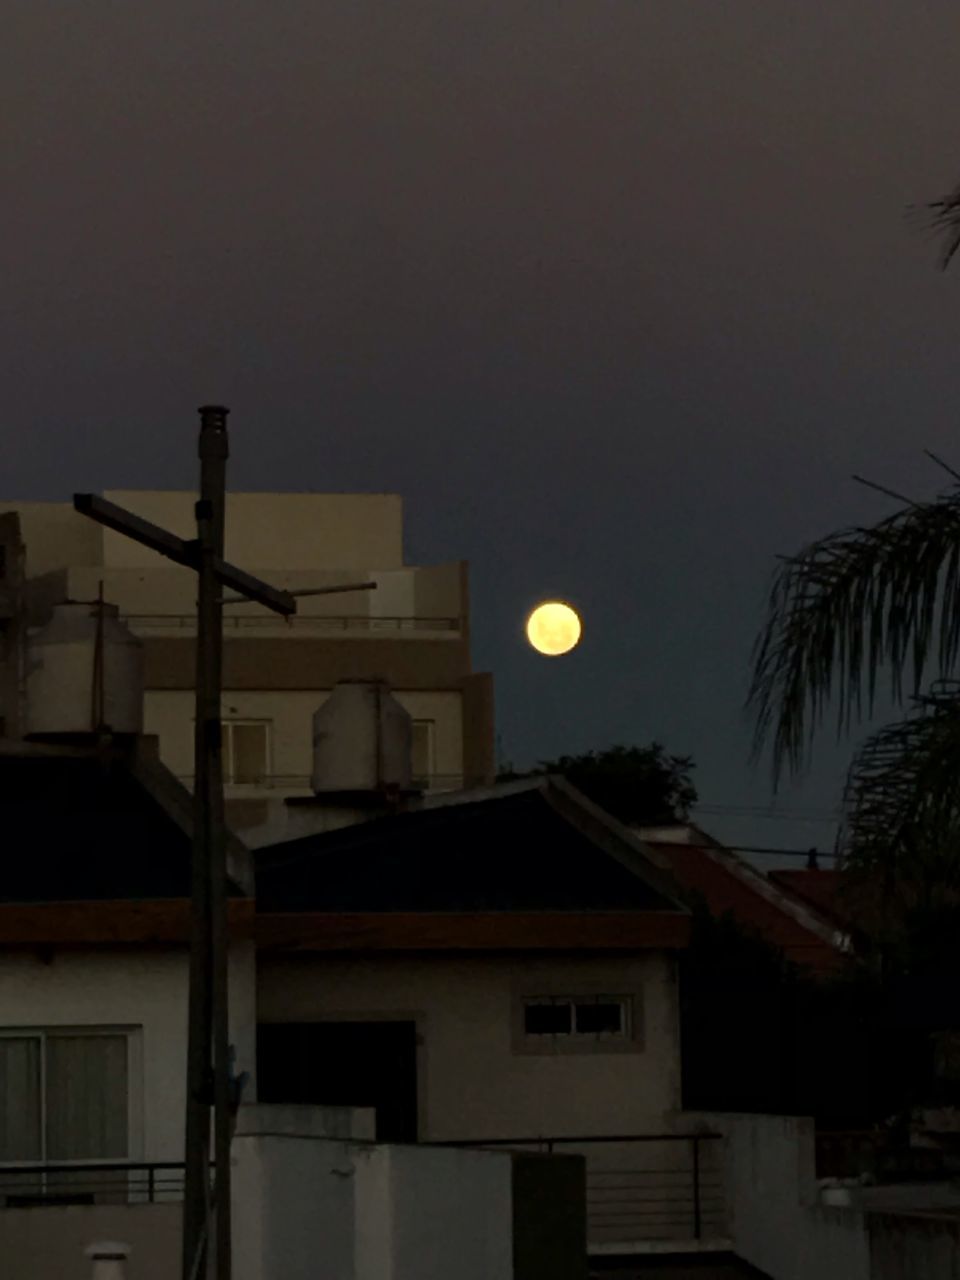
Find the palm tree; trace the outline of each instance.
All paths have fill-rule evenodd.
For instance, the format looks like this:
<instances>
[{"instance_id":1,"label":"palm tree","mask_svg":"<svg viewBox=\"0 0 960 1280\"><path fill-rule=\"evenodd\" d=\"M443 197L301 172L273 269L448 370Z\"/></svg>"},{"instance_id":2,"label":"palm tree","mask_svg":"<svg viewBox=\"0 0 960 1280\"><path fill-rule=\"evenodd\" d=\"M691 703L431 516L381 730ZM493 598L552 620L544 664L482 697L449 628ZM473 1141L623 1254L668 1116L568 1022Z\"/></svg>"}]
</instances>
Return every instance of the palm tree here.
<instances>
[{"instance_id":1,"label":"palm tree","mask_svg":"<svg viewBox=\"0 0 960 1280\"><path fill-rule=\"evenodd\" d=\"M919 503L904 499L900 510L872 526L849 528L817 541L781 561L770 592L766 620L756 643L749 703L756 716L755 749L772 742L775 779L807 762L813 736L833 702L840 733L873 711L883 677L896 704L912 704L906 718L873 734L857 751L847 779L844 860L852 881L882 886L882 902L896 905L896 921L883 910L880 932L901 924L904 910L937 909L956 898L960 876L960 685L947 681L960 660L960 475L951 472L953 486L931 502Z\"/></svg>"},{"instance_id":2,"label":"palm tree","mask_svg":"<svg viewBox=\"0 0 960 1280\"><path fill-rule=\"evenodd\" d=\"M912 703L906 718L873 734L855 753L846 785L845 856L853 879L883 885L882 899L931 910L957 903L960 892L960 684L948 681L960 659L960 475L933 454L928 454L951 476L952 486L932 501L917 503L896 495L902 508L871 527L847 529L814 542L783 561L773 580L765 623L756 642L749 704L756 716L755 749L772 739L775 782L786 768L799 769L807 759L813 735L834 700L841 733L874 708L879 681L885 674L895 703ZM942 241L938 264L945 270L960 249L960 187L921 210L924 223Z\"/></svg>"}]
</instances>

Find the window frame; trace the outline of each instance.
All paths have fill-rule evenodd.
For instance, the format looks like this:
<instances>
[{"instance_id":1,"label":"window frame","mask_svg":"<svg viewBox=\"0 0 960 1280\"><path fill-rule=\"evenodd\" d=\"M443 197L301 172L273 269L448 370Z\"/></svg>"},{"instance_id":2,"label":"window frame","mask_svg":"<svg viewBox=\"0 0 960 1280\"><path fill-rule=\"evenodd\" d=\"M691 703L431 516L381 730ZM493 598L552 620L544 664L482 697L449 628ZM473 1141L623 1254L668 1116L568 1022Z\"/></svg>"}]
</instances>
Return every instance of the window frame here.
<instances>
[{"instance_id":1,"label":"window frame","mask_svg":"<svg viewBox=\"0 0 960 1280\"><path fill-rule=\"evenodd\" d=\"M638 988L626 989L619 984L611 987L592 986L582 989L567 986L555 989L540 987L525 988L515 994L513 1016L513 1049L515 1053L541 1055L639 1053L645 1049L642 991ZM616 1003L622 1007L623 1030L619 1032L582 1032L577 1030L577 1005ZM529 1005L559 1004L569 1006L571 1031L567 1032L540 1033L527 1031L525 1014Z\"/></svg>"},{"instance_id":2,"label":"window frame","mask_svg":"<svg viewBox=\"0 0 960 1280\"><path fill-rule=\"evenodd\" d=\"M223 717L221 721L221 755L224 785L245 791L269 787L272 773L273 731L273 721L267 718L249 717ZM264 728L264 767L261 779L254 781L235 781L234 774L235 753L233 742L233 730L235 726Z\"/></svg>"},{"instance_id":3,"label":"window frame","mask_svg":"<svg viewBox=\"0 0 960 1280\"><path fill-rule=\"evenodd\" d=\"M411 774L413 785L429 789L436 774L436 720L429 718L413 718L411 732ZM415 739L418 728L426 731L426 741L427 773L419 773L415 767Z\"/></svg>"},{"instance_id":4,"label":"window frame","mask_svg":"<svg viewBox=\"0 0 960 1280\"><path fill-rule=\"evenodd\" d=\"M44 1025L0 1026L0 1040L34 1038L41 1042L39 1093L41 1158L34 1160L0 1160L0 1169L41 1169L49 1165L114 1165L142 1161L144 1132L143 1088L143 1026L127 1024L107 1025L42 1024ZM46 1091L47 1073L46 1039L59 1037L125 1037L127 1050L127 1155L121 1156L86 1157L53 1160L47 1157L47 1130L48 1124Z\"/></svg>"}]
</instances>

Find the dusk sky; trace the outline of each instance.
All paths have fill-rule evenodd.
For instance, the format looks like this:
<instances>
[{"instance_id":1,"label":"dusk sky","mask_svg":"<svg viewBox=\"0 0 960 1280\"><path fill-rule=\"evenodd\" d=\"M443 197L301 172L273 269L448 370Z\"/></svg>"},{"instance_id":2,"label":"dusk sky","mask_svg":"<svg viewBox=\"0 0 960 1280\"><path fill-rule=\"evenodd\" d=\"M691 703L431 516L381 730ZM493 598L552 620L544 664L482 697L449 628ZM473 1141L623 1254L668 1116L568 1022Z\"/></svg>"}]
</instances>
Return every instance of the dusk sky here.
<instances>
[{"instance_id":1,"label":"dusk sky","mask_svg":"<svg viewBox=\"0 0 960 1280\"><path fill-rule=\"evenodd\" d=\"M956 91L960 20L954 0L325 0L132 3L119 0L7 0L2 48L0 260L5 444L0 497L65 499L74 489L190 487L195 477L195 406L211 399L232 407L232 488L399 491L406 499L409 561L471 560L476 666L495 671L502 756L520 766L554 754L656 739L695 758L707 829L748 844L829 847L835 808L850 747L822 735L811 774L777 802L792 819L730 814L771 804L769 769L750 766L744 703L751 647L774 557L836 527L880 518L891 504L850 481L853 471L923 498L946 480L921 453L929 447L960 467L960 271L937 273L935 246L904 218L908 204L938 197L960 180L960 120ZM566 659L538 658L521 638L527 608L552 592L571 600L584 614L584 644Z\"/></svg>"}]
</instances>

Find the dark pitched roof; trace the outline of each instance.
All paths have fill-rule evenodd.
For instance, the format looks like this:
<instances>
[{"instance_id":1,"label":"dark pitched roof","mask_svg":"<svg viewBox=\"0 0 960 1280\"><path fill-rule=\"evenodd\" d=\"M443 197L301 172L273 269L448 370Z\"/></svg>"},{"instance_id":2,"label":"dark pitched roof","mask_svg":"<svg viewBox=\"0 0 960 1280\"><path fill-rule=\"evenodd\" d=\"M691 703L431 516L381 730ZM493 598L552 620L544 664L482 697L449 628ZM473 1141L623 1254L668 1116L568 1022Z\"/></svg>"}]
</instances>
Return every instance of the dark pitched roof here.
<instances>
[{"instance_id":1,"label":"dark pitched roof","mask_svg":"<svg viewBox=\"0 0 960 1280\"><path fill-rule=\"evenodd\" d=\"M0 904L173 899L189 899L192 831L191 797L140 741L126 746L59 746L0 741L0 806L4 833L0 858ZM234 836L227 837L232 897L241 893L242 869Z\"/></svg>"},{"instance_id":2,"label":"dark pitched roof","mask_svg":"<svg viewBox=\"0 0 960 1280\"><path fill-rule=\"evenodd\" d=\"M672 884L632 835L568 786L553 779L496 788L478 797L468 792L437 805L263 848L256 855L257 902L260 912L377 912L684 911L671 890Z\"/></svg>"},{"instance_id":3,"label":"dark pitched roof","mask_svg":"<svg viewBox=\"0 0 960 1280\"><path fill-rule=\"evenodd\" d=\"M4 832L0 868L0 902L30 903L87 900L189 897L190 839L161 806L132 776L119 760L102 754L0 754L0 801Z\"/></svg>"}]
</instances>

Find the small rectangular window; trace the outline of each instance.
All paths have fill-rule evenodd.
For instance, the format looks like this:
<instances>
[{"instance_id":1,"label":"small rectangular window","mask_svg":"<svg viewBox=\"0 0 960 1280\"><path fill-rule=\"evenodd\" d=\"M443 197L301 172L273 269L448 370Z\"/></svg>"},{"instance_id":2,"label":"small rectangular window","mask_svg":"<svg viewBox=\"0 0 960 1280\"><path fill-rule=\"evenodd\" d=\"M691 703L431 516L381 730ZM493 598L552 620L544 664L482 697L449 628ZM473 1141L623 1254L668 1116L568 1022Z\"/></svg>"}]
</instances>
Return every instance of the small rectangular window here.
<instances>
[{"instance_id":1,"label":"small rectangular window","mask_svg":"<svg viewBox=\"0 0 960 1280\"><path fill-rule=\"evenodd\" d=\"M223 760L224 782L237 785L263 785L269 777L269 724L265 721L224 721L223 726Z\"/></svg>"},{"instance_id":2,"label":"small rectangular window","mask_svg":"<svg viewBox=\"0 0 960 1280\"><path fill-rule=\"evenodd\" d=\"M586 1035L623 1035L625 1031L625 1002L621 1000L599 998L593 1002L576 1002L575 1007L576 1033Z\"/></svg>"},{"instance_id":3,"label":"small rectangular window","mask_svg":"<svg viewBox=\"0 0 960 1280\"><path fill-rule=\"evenodd\" d=\"M639 995L611 995L598 993L587 995L548 995L523 998L521 1007L519 1048L535 1052L611 1050L641 1047L632 1011L634 1001Z\"/></svg>"}]
</instances>

